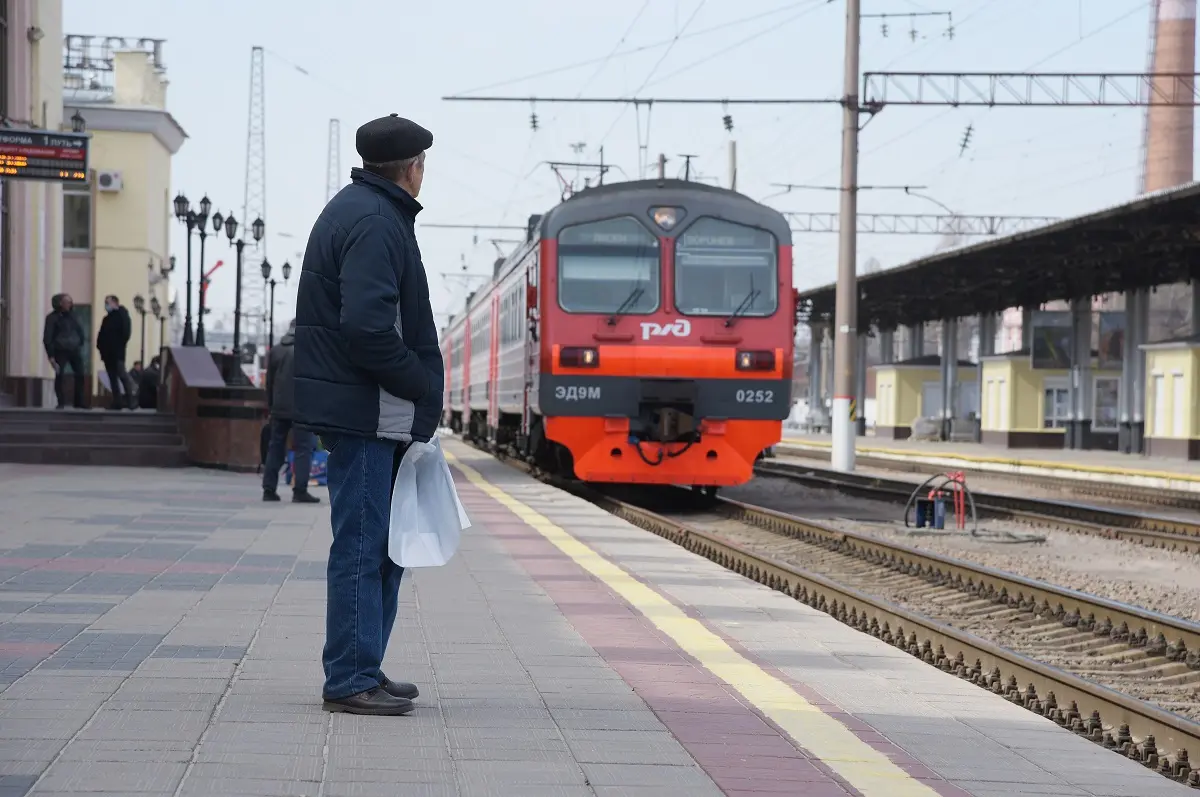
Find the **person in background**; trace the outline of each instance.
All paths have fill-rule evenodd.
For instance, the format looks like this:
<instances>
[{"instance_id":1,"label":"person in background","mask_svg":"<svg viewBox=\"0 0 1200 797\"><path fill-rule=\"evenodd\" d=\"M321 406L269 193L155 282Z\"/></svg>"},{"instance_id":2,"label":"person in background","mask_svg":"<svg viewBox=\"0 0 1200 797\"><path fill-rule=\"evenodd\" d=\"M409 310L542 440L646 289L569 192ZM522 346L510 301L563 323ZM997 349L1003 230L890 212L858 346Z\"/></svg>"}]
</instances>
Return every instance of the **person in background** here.
<instances>
[{"instance_id":1,"label":"person in background","mask_svg":"<svg viewBox=\"0 0 1200 797\"><path fill-rule=\"evenodd\" d=\"M330 200L312 227L298 286L296 340L296 405L301 423L319 433L326 449L333 538L328 558L326 643L323 652L323 708L328 711L372 715L401 715L411 712L419 690L413 683L390 681L381 668L396 616L402 571L388 556L391 496L399 463L412 441L428 442L435 433L441 412L444 373L428 284L414 230L426 157L434 136L421 126L394 114L364 124L356 133L356 146L364 165L351 171L351 182Z\"/></svg>"},{"instance_id":2,"label":"person in background","mask_svg":"<svg viewBox=\"0 0 1200 797\"><path fill-rule=\"evenodd\" d=\"M293 468L293 503L319 504L320 499L308 492L314 441L312 433L295 425L295 351L294 346L296 321L292 320L286 333L269 352L266 382L270 429L270 440L263 472L263 500L270 502L281 501L277 491L280 470L284 464L288 432L292 434L294 455Z\"/></svg>"},{"instance_id":3,"label":"person in background","mask_svg":"<svg viewBox=\"0 0 1200 797\"><path fill-rule=\"evenodd\" d=\"M61 293L53 296L51 300L52 310L45 320L43 339L44 348L55 372L54 384L58 410L66 406L65 387L65 369L69 364L73 377L73 407L81 409L85 407L84 397L85 377L82 354L86 336L81 325L73 313L73 300L69 294Z\"/></svg>"},{"instance_id":4,"label":"person in background","mask_svg":"<svg viewBox=\"0 0 1200 797\"><path fill-rule=\"evenodd\" d=\"M143 373L143 366L142 361L139 360L134 362L129 371L131 377L134 381L136 385L140 385L141 378Z\"/></svg>"},{"instance_id":5,"label":"person in background","mask_svg":"<svg viewBox=\"0 0 1200 797\"><path fill-rule=\"evenodd\" d=\"M137 409L137 386L125 366L126 352L132 329L131 320L127 309L122 306L115 295L105 296L105 316L101 323L97 338L97 349L108 376L112 398L110 409L114 410L129 409Z\"/></svg>"},{"instance_id":6,"label":"person in background","mask_svg":"<svg viewBox=\"0 0 1200 797\"><path fill-rule=\"evenodd\" d=\"M143 409L156 409L159 384L161 380L161 361L159 356L154 356L149 365L144 371L140 370L140 361L138 364L139 370L137 381L138 386L137 397L138 406Z\"/></svg>"}]
</instances>

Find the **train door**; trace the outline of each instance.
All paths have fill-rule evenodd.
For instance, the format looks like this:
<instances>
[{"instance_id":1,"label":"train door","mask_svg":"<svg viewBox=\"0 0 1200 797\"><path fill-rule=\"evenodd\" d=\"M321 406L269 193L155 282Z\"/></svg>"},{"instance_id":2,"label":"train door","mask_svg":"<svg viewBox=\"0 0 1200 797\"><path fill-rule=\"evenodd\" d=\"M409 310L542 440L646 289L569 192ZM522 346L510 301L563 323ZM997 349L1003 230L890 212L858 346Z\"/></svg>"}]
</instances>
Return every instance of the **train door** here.
<instances>
[{"instance_id":1,"label":"train door","mask_svg":"<svg viewBox=\"0 0 1200 797\"><path fill-rule=\"evenodd\" d=\"M531 432L536 398L539 348L538 295L538 258L535 250L533 256L526 266L525 295L522 302L524 326L523 331L523 362L524 384L522 432L527 440Z\"/></svg>"},{"instance_id":2,"label":"train door","mask_svg":"<svg viewBox=\"0 0 1200 797\"><path fill-rule=\"evenodd\" d=\"M443 409L439 424L445 427L449 427L450 423L453 389L453 338L451 334L446 334L442 342L444 384L442 405Z\"/></svg>"},{"instance_id":3,"label":"train door","mask_svg":"<svg viewBox=\"0 0 1200 797\"><path fill-rule=\"evenodd\" d=\"M491 303L491 321L489 329L489 344L488 387L487 393L488 401L487 420L489 440L495 440L499 422L499 392L498 388L499 368L499 346L501 325L500 312L500 292L497 290L492 292Z\"/></svg>"}]
</instances>

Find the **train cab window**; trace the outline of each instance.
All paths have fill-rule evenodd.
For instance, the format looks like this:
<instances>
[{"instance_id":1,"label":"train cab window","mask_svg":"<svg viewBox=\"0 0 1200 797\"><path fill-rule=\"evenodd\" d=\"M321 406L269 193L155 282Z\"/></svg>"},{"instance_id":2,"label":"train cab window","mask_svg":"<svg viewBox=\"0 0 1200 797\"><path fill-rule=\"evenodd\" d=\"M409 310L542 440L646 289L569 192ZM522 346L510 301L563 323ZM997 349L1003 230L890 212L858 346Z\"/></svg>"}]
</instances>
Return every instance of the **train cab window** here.
<instances>
[{"instance_id":1,"label":"train cab window","mask_svg":"<svg viewBox=\"0 0 1200 797\"><path fill-rule=\"evenodd\" d=\"M566 227L558 236L558 284L559 302L563 309L571 313L644 314L655 311L660 303L660 251L658 239L633 217L624 217Z\"/></svg>"},{"instance_id":2,"label":"train cab window","mask_svg":"<svg viewBox=\"0 0 1200 797\"><path fill-rule=\"evenodd\" d=\"M778 275L777 244L773 235L763 230L713 218L700 218L677 239L674 278L676 307L684 315L771 316L778 308Z\"/></svg>"}]
</instances>

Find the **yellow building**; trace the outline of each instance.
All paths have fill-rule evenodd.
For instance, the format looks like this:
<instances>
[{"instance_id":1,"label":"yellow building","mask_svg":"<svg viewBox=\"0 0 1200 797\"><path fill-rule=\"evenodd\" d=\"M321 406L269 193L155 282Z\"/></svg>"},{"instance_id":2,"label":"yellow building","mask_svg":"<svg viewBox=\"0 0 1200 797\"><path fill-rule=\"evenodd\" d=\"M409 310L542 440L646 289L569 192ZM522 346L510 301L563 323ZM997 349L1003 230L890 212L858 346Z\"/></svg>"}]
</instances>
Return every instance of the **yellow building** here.
<instances>
[{"instance_id":1,"label":"yellow building","mask_svg":"<svg viewBox=\"0 0 1200 797\"><path fill-rule=\"evenodd\" d=\"M1200 408L1195 400L1197 375L1200 364L1200 343L1193 339L1148 344L1140 347L1146 356L1145 415L1146 419L1145 430L1146 453L1152 456L1161 456L1193 460L1200 459Z\"/></svg>"},{"instance_id":2,"label":"yellow building","mask_svg":"<svg viewBox=\"0 0 1200 797\"><path fill-rule=\"evenodd\" d=\"M53 181L11 179L0 181L0 205L5 211L0 220L0 404L54 405L53 372L42 344L44 318L50 311L50 298L61 290L62 185ZM0 65L0 116L5 127L15 131L23 129L61 130L62 120L62 3L49 0L10 0L0 5L0 34L3 38Z\"/></svg>"},{"instance_id":3,"label":"yellow building","mask_svg":"<svg viewBox=\"0 0 1200 797\"><path fill-rule=\"evenodd\" d=\"M1033 369L1027 349L982 358L981 438L983 443L1011 448L1064 448L1064 428L1071 417L1069 391L1070 371L1066 369ZM1116 450L1118 429L1118 398L1121 374L1119 370L1098 370L1093 356L1090 419L1089 448Z\"/></svg>"},{"instance_id":4,"label":"yellow building","mask_svg":"<svg viewBox=\"0 0 1200 797\"><path fill-rule=\"evenodd\" d=\"M940 356L931 355L905 361L873 366L875 385L875 430L877 438L901 440L911 437L913 422L919 419L941 418L943 404ZM957 367L958 388L954 417L963 420L978 411L977 368L972 362L960 360Z\"/></svg>"},{"instance_id":5,"label":"yellow building","mask_svg":"<svg viewBox=\"0 0 1200 797\"><path fill-rule=\"evenodd\" d=\"M158 59L160 51L135 49L109 52L111 88L98 88L94 82L73 85L70 73L64 99L64 118L81 115L91 136L90 185L63 191L63 288L75 298L78 316L91 338L86 355L97 393L101 366L96 360L95 338L102 320L105 295L116 295L129 312L134 326L126 354L126 366L142 359L142 317L135 309L136 295L144 299L145 361L156 355L161 345L160 323L150 310L154 298L165 318L172 298L165 271L169 262L169 229L174 220L171 187L171 158L181 147L187 135L166 108L166 81Z\"/></svg>"}]
</instances>

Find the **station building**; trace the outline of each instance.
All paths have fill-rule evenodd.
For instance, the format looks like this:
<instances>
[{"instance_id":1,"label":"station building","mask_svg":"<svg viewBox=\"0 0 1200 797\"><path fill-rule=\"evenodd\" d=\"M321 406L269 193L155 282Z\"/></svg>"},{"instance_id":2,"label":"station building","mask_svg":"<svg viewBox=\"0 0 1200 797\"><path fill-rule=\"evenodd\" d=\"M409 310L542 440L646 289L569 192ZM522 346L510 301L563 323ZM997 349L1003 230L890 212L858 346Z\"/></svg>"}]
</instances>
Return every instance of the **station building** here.
<instances>
[{"instance_id":1,"label":"station building","mask_svg":"<svg viewBox=\"0 0 1200 797\"><path fill-rule=\"evenodd\" d=\"M81 116L91 137L89 185L63 188L63 289L76 298L78 316L94 340L89 357L95 355L94 338L102 321L104 296L114 293L131 314L133 331L127 351L127 364L154 356L164 342L160 336L170 331L170 227L174 222L171 186L171 158L183 145L187 134L167 109L165 69L161 61L161 42L140 41L128 50L125 42L68 37L65 49L64 119ZM102 366L92 367L93 391L98 392ZM135 310L136 296L142 296L144 315ZM112 68L96 70L96 62ZM152 311L152 305L159 307L158 318ZM141 332L145 323L144 354Z\"/></svg>"},{"instance_id":2,"label":"station building","mask_svg":"<svg viewBox=\"0 0 1200 797\"><path fill-rule=\"evenodd\" d=\"M43 325L54 293L69 292L88 340L83 353L90 398L104 391L94 343L102 319L104 296L115 293L130 312L133 327L126 364L153 356L178 323L171 316L169 229L173 219L170 185L171 160L187 136L167 109L161 40L63 35L61 3L32 0L0 0L0 35L5 69L0 111L8 128L85 132L89 137L88 179L85 185L14 178L3 182L4 215L0 227L0 405L54 406L53 373L42 346ZM144 317L135 308L137 296L141 295Z\"/></svg>"},{"instance_id":3,"label":"station building","mask_svg":"<svg viewBox=\"0 0 1200 797\"><path fill-rule=\"evenodd\" d=\"M1188 291L1190 327L1186 335L1162 338L1151 335L1151 297L1155 290L1200 280L1200 182L1150 193L1124 204L1004 238L938 253L896 269L864 276L858 280L859 350L858 396L866 395L866 350L869 337L882 349L875 370L876 435L901 440L920 432L942 440L971 440L998 448L1069 448L1200 459L1200 405L1196 400L1200 367L1200 291ZM812 338L828 348L836 293L833 285L800 294L801 311L812 328ZM831 361L827 351L810 358L809 406L824 407L830 380L822 364ZM1019 347L1005 351L1000 319L1015 307L1021 316ZM1097 297L1119 295L1123 309L1096 311ZM925 355L926 327L936 324L938 353ZM970 356L959 357L966 338Z\"/></svg>"}]
</instances>

